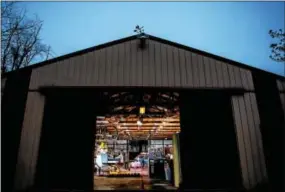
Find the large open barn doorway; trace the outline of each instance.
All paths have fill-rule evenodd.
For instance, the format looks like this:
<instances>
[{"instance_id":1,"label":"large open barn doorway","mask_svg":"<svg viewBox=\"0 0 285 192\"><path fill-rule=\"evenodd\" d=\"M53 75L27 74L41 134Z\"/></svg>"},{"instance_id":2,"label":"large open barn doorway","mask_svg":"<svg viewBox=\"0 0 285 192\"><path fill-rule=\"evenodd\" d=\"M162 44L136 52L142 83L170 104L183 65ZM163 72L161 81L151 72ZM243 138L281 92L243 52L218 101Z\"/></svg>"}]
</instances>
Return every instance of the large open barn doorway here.
<instances>
[{"instance_id":1,"label":"large open barn doorway","mask_svg":"<svg viewBox=\"0 0 285 192\"><path fill-rule=\"evenodd\" d=\"M118 91L111 92L93 89L62 89L46 92L46 101L36 174L36 186L42 189L79 190L90 191L104 189L150 189L158 188L166 190L170 188L173 183L178 186L182 178L182 186L186 189L223 189L228 188L232 189L241 186L241 179L238 154L230 99L230 95L211 91L185 91L178 93L173 92L153 91L149 92L145 90L130 89L126 92ZM115 180L124 177L136 180L133 184L126 180L118 185L114 182L103 183L109 179ZM137 173L141 177L133 177ZM173 158L174 166L170 165Z\"/></svg>"},{"instance_id":2,"label":"large open barn doorway","mask_svg":"<svg viewBox=\"0 0 285 192\"><path fill-rule=\"evenodd\" d=\"M170 189L175 189L174 184L174 178L173 149L178 143L172 142L173 136L180 133L179 93L175 92L143 91L137 91L133 90L128 92L104 92L104 97L105 103L108 103L106 114L96 117L96 140L94 155L94 164L95 168L94 177L94 190L136 190L161 189L165 190ZM176 163L179 160L174 157Z\"/></svg>"},{"instance_id":3,"label":"large open barn doorway","mask_svg":"<svg viewBox=\"0 0 285 192\"><path fill-rule=\"evenodd\" d=\"M135 91L128 93L124 93L116 91L111 93L94 89L86 89L54 88L56 89L46 90L45 95L46 100L36 174L36 185L39 189L58 190L80 190L91 191L100 189L147 189L151 184L152 188L169 189L173 182L172 145L179 144L172 142L172 136L179 133L180 129L178 101L179 97L178 93L164 93L158 92L150 93ZM108 170L103 169L107 166L101 161L104 167L101 166L99 171L97 156L100 150L99 147L107 144L109 150L107 161ZM119 173L123 175L124 171L126 178L122 181L131 180L136 180L121 186L116 186L116 182L114 176ZM128 161L117 161L121 152L125 152L128 147ZM104 186L104 178L114 180ZM114 169L115 165L120 168L120 172ZM154 157L149 158L149 155L158 156ZM139 175L139 177L129 177L135 175ZM104 124L104 121L108 121L108 124ZM101 175L103 172L109 175ZM128 129L124 129L125 124ZM130 174L126 174L127 169ZM116 120L122 121L122 124ZM100 175L100 179L96 179Z\"/></svg>"}]
</instances>

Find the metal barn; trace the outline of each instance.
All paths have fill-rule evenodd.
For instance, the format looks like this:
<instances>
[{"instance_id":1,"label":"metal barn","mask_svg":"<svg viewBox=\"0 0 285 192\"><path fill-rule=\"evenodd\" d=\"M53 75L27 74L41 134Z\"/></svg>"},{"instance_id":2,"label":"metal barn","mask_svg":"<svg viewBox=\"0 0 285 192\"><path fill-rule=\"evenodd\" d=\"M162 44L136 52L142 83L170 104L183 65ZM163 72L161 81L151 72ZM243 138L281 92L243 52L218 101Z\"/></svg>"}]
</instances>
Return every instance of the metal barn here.
<instances>
[{"instance_id":1,"label":"metal barn","mask_svg":"<svg viewBox=\"0 0 285 192\"><path fill-rule=\"evenodd\" d=\"M49 60L44 62L23 68L18 71L4 74L1 79L2 107L2 154L4 187L10 190L23 190L43 185L50 178L59 174L61 178L66 177L69 182L62 181L62 188L74 188L84 190L92 190L92 148L93 132L83 128L91 125L91 108L96 108L94 113L99 114L104 107L99 98L99 93L108 90L152 90L174 90L180 94L180 114L181 122L180 145L182 176L181 188L188 189L202 189L208 183L220 174L233 174L238 184L232 184L237 188L252 190L263 184L269 184L272 188L276 189L282 185L282 177L275 177L283 172L280 168L283 163L283 144L285 109L285 78L224 58L160 38L149 35L147 39L142 40L136 36L132 36L93 47ZM55 135L59 133L61 140L55 138L53 146L47 152L43 152L42 144L45 134ZM58 158L49 161L57 161L54 169L43 161L42 167L38 164L43 153L47 160L52 154ZM223 159L232 159L232 165L236 167L229 173L225 171ZM75 147L68 152L50 152L62 143L67 147ZM60 117L56 120L51 116L58 110L69 115L62 118L69 122L61 122ZM228 188L225 175L224 182L220 182L218 188ZM55 125L57 131L49 132L47 128ZM81 164L80 168L68 169L68 166ZM66 108L62 107L57 108L65 99L70 101L63 104ZM80 126L76 131L72 131L74 126ZM85 122L81 127L79 119ZM70 127L70 131L60 131L67 130L65 126ZM59 96L63 99L55 101ZM75 158L77 154L83 158ZM202 179L206 177L207 181Z\"/></svg>"}]
</instances>

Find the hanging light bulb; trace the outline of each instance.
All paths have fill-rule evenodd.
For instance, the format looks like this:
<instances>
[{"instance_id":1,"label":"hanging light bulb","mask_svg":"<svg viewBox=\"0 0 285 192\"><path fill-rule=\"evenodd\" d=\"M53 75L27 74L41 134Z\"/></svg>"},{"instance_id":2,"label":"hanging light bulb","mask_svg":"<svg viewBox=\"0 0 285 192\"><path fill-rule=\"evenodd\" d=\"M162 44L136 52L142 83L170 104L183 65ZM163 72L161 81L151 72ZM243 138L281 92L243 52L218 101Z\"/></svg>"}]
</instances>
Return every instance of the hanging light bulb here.
<instances>
[{"instance_id":1,"label":"hanging light bulb","mask_svg":"<svg viewBox=\"0 0 285 192\"><path fill-rule=\"evenodd\" d=\"M142 126L142 124L141 120L138 120L137 123L138 126Z\"/></svg>"},{"instance_id":2,"label":"hanging light bulb","mask_svg":"<svg viewBox=\"0 0 285 192\"><path fill-rule=\"evenodd\" d=\"M140 107L139 109L139 113L142 115L145 114L145 107Z\"/></svg>"}]
</instances>

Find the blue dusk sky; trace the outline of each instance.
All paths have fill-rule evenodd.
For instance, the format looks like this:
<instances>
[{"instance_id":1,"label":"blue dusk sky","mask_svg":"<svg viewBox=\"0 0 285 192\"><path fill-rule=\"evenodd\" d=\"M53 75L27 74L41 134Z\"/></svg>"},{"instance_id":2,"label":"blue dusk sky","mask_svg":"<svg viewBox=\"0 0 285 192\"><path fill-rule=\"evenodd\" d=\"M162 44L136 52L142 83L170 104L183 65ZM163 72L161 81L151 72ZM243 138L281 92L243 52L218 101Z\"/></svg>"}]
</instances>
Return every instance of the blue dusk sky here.
<instances>
[{"instance_id":1,"label":"blue dusk sky","mask_svg":"<svg viewBox=\"0 0 285 192\"><path fill-rule=\"evenodd\" d=\"M137 24L144 26L146 33L224 57L252 66L281 75L285 76L284 64L274 62L269 58L270 52L269 46L272 40L268 33L269 30L284 29L285 21L285 2L24 2L20 5L25 7L30 14L36 13L44 23L43 29L41 35L43 42L50 45L57 56L59 56L93 46L129 36L134 34L133 30Z\"/></svg>"}]
</instances>

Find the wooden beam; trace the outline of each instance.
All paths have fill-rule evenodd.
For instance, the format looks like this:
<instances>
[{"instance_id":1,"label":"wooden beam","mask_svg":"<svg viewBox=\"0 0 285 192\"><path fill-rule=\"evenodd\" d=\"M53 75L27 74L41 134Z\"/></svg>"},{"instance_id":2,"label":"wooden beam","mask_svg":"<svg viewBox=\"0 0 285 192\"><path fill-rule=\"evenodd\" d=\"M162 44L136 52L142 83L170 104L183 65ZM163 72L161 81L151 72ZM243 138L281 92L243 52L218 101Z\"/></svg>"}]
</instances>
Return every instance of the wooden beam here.
<instances>
[{"instance_id":1,"label":"wooden beam","mask_svg":"<svg viewBox=\"0 0 285 192\"><path fill-rule=\"evenodd\" d=\"M139 113L139 109L137 109L137 112L134 112L134 110L130 111L128 111L123 109L121 110L115 111L111 110L107 110L107 115L132 115L137 113L138 115ZM161 117L165 116L167 114L164 112L146 112L145 115L147 115Z\"/></svg>"},{"instance_id":2,"label":"wooden beam","mask_svg":"<svg viewBox=\"0 0 285 192\"><path fill-rule=\"evenodd\" d=\"M176 123L176 122L164 124L160 122L153 123L153 122L151 123L144 123L139 127L180 127L180 123ZM130 123L99 123L97 124L98 128L100 126L109 127L113 126L120 127L138 127L137 122L134 122Z\"/></svg>"},{"instance_id":3,"label":"wooden beam","mask_svg":"<svg viewBox=\"0 0 285 192\"><path fill-rule=\"evenodd\" d=\"M171 130L176 129L174 130L179 129L180 129L180 126L165 127L159 128L161 127L141 127L136 126L132 127L121 127L117 129L120 130L128 130L126 129L135 130L141 129L150 130L156 130L154 129L161 130ZM114 130L112 129L116 130L114 128L110 126L111 127L106 128L109 130L109 129Z\"/></svg>"},{"instance_id":4,"label":"wooden beam","mask_svg":"<svg viewBox=\"0 0 285 192\"><path fill-rule=\"evenodd\" d=\"M167 122L180 122L180 118L153 118L145 117L147 118L143 118L143 122L164 122L162 121ZM137 122L138 120L138 118L125 118L125 120L121 120L121 122L127 122L125 123L132 122ZM107 121L112 121L111 118L108 117L104 119ZM120 118L119 116L118 119Z\"/></svg>"}]
</instances>

